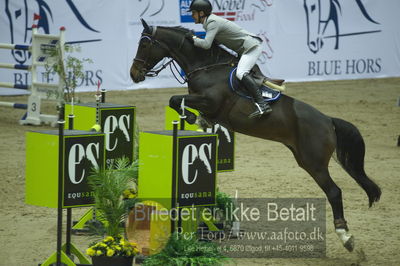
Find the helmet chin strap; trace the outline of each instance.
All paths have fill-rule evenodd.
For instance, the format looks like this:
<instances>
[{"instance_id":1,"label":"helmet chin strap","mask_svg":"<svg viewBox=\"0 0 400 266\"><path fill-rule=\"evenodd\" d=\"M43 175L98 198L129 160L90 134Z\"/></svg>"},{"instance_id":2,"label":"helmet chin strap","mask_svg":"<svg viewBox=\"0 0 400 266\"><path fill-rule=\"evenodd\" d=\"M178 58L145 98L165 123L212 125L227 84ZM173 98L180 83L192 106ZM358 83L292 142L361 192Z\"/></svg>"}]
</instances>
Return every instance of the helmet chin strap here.
<instances>
[{"instance_id":1,"label":"helmet chin strap","mask_svg":"<svg viewBox=\"0 0 400 266\"><path fill-rule=\"evenodd\" d=\"M209 16L207 15L201 15L203 16L199 15L199 19L200 21L198 22L203 23L202 20L203 18L207 18Z\"/></svg>"}]
</instances>

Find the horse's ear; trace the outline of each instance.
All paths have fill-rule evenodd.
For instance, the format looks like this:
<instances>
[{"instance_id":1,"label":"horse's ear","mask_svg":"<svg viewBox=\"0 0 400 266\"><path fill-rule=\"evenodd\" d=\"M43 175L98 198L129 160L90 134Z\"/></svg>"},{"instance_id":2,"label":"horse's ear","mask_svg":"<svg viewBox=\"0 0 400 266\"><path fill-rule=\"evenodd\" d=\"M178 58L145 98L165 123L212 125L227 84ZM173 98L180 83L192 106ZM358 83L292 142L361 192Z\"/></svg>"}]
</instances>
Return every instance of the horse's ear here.
<instances>
[{"instance_id":1,"label":"horse's ear","mask_svg":"<svg viewBox=\"0 0 400 266\"><path fill-rule=\"evenodd\" d=\"M144 28L144 32L149 33L147 34L152 34L152 29L147 23L144 19L141 18L141 21Z\"/></svg>"}]
</instances>

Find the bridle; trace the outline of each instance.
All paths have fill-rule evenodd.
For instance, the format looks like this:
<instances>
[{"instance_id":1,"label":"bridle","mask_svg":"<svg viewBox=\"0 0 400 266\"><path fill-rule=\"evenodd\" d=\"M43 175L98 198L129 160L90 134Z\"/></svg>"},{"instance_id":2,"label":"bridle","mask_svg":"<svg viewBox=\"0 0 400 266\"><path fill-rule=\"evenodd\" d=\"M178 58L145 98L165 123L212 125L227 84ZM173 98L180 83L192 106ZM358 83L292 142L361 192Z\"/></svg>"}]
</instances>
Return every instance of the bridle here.
<instances>
[{"instance_id":1,"label":"bridle","mask_svg":"<svg viewBox=\"0 0 400 266\"><path fill-rule=\"evenodd\" d=\"M147 57L145 58L139 58L135 57L133 62L138 62L142 63L143 67L139 70L146 73L145 76L150 77L154 77L158 76L158 74L168 66L170 66L171 73L172 73L175 78L180 84L184 84L187 82L187 78L181 74L177 67L175 62L174 59L170 59L165 63L163 63L161 67L157 69L150 69L150 65L148 62L148 58L149 60L150 53L146 53ZM155 39L153 35L151 34L146 33L142 33L142 34L141 38L139 42L143 40L143 39L147 39L150 40L150 48L156 45L158 45L169 52L169 54L172 54L173 52L168 46L161 42ZM183 36L182 40L179 45L178 50L180 50L183 46L185 40L185 36ZM175 74L172 68L172 66L174 67L176 72L178 72L180 76L183 81L179 80L177 76Z\"/></svg>"}]
</instances>

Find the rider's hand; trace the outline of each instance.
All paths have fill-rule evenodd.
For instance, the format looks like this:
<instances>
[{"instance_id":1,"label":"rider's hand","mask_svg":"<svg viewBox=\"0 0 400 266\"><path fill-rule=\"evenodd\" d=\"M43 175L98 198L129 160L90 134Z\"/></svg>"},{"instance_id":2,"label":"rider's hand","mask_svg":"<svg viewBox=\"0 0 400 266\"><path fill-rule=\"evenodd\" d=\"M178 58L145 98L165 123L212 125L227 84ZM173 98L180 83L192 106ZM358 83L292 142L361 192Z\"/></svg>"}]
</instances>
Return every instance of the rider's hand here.
<instances>
[{"instance_id":1,"label":"rider's hand","mask_svg":"<svg viewBox=\"0 0 400 266\"><path fill-rule=\"evenodd\" d=\"M194 40L192 39L196 36L194 35L190 32L189 32L185 34L185 38L192 44L194 44Z\"/></svg>"}]
</instances>

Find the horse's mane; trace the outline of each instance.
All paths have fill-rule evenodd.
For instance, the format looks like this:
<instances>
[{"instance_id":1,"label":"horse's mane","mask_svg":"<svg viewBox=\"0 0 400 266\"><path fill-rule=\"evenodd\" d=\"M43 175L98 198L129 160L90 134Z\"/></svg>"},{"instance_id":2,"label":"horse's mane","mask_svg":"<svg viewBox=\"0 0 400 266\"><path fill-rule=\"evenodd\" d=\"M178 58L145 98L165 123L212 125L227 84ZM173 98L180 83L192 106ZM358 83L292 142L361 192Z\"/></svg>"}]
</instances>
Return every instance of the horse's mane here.
<instances>
[{"instance_id":1,"label":"horse's mane","mask_svg":"<svg viewBox=\"0 0 400 266\"><path fill-rule=\"evenodd\" d=\"M235 56L230 53L226 50L220 47L218 43L214 40L211 47L207 50L200 48L195 48L197 53L201 54L210 59L215 58L217 63L218 62L226 62L230 60L235 60ZM180 26L170 27L165 27L161 26L157 28L160 28L170 30L179 34L182 35L189 33L195 34L194 31L184 27Z\"/></svg>"}]
</instances>

